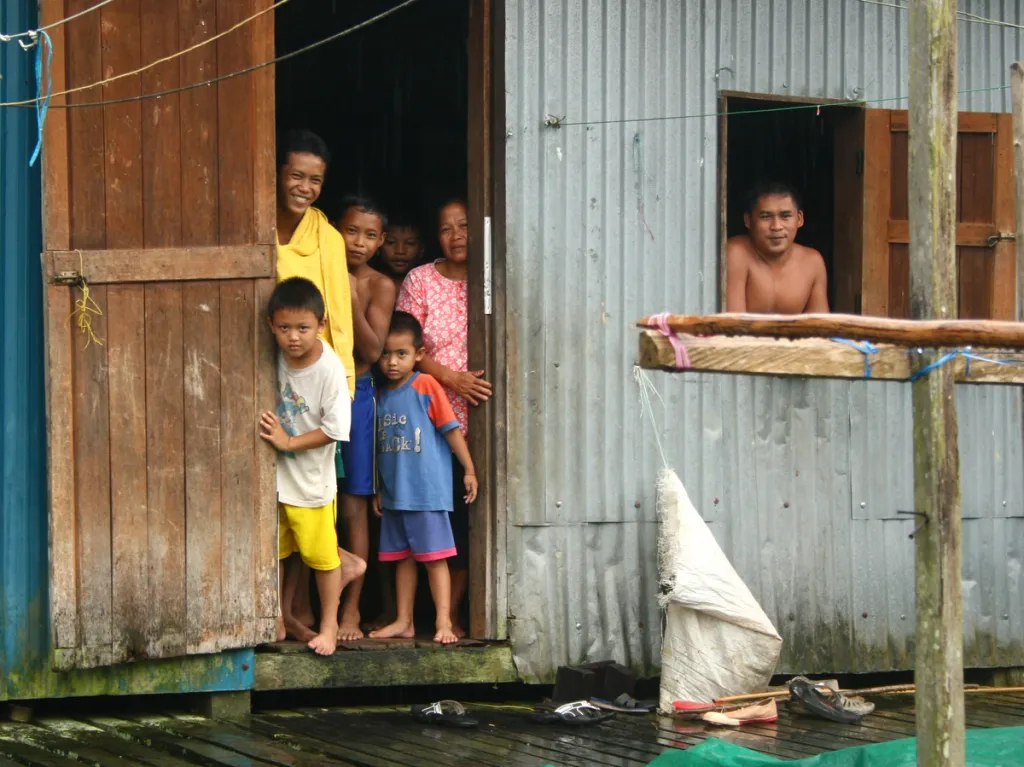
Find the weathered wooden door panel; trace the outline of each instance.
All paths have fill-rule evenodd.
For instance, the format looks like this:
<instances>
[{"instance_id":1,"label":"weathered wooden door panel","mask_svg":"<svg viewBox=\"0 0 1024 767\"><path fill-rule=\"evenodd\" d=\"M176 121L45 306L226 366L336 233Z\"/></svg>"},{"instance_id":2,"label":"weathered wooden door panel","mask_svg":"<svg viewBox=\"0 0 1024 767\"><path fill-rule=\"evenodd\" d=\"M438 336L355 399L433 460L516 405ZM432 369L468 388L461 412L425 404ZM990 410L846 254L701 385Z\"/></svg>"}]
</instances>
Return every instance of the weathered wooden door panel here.
<instances>
[{"instance_id":1,"label":"weathered wooden door panel","mask_svg":"<svg viewBox=\"0 0 1024 767\"><path fill-rule=\"evenodd\" d=\"M273 343L262 316L275 273L273 72L270 67L209 86L140 100L77 106L159 93L250 67L273 56L273 20L269 12L228 36L131 77L57 98L46 124L44 152L44 216L51 508L51 612L55 667L67 669L249 646L272 639L277 606L277 539L274 454L257 436L257 413L274 402ZM54 29L54 91L94 83L201 42L271 4L271 0L121 0ZM84 0L42 0L43 23L80 11ZM84 297L79 275L88 287L90 329L79 325Z\"/></svg>"},{"instance_id":2,"label":"weathered wooden door panel","mask_svg":"<svg viewBox=\"0 0 1024 767\"><path fill-rule=\"evenodd\" d=\"M961 318L1013 319L1016 315L1016 263L1013 242L999 236L1015 232L1012 177L1012 139L1010 114L994 113L960 113L957 144L957 219L958 313ZM901 110L866 110L864 138L864 226L863 313L904 318L909 317L908 113Z\"/></svg>"}]
</instances>

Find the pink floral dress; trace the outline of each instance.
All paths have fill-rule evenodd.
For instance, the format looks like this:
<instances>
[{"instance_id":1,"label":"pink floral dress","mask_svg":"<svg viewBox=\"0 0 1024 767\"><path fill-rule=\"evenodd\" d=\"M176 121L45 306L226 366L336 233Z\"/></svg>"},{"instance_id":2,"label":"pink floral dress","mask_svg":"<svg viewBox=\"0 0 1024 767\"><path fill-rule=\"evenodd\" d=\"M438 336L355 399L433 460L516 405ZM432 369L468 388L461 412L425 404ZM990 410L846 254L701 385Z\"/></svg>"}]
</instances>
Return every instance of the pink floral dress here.
<instances>
[{"instance_id":1,"label":"pink floral dress","mask_svg":"<svg viewBox=\"0 0 1024 767\"><path fill-rule=\"evenodd\" d=\"M423 328L425 350L438 363L456 372L468 371L468 309L467 282L448 279L439 272L435 262L412 269L403 281L395 309L407 312L417 318ZM463 434L467 434L468 416L468 401L448 387L444 387Z\"/></svg>"}]
</instances>

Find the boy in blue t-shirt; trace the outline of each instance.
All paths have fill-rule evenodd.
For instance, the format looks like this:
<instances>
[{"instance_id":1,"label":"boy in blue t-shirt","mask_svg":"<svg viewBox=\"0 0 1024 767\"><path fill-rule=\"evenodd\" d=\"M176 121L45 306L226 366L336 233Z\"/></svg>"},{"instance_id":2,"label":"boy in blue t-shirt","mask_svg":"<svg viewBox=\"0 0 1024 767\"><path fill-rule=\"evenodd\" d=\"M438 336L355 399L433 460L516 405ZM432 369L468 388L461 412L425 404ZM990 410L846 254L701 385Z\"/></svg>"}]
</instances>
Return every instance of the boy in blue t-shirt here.
<instances>
[{"instance_id":1,"label":"boy in blue t-shirt","mask_svg":"<svg viewBox=\"0 0 1024 767\"><path fill-rule=\"evenodd\" d=\"M379 365L387 383L378 393L377 420L377 455L381 489L374 501L374 512L382 518L379 560L396 562L397 621L369 634L371 638L414 637L413 610L417 579L417 561L425 565L436 610L435 643L448 644L457 642L450 619L450 579L446 559L457 554L449 518L453 508L451 460L452 452L465 469L465 501L470 504L477 496L478 484L468 447L442 387L432 376L414 371L425 352L420 324L412 315L404 312L394 312Z\"/></svg>"}]
</instances>

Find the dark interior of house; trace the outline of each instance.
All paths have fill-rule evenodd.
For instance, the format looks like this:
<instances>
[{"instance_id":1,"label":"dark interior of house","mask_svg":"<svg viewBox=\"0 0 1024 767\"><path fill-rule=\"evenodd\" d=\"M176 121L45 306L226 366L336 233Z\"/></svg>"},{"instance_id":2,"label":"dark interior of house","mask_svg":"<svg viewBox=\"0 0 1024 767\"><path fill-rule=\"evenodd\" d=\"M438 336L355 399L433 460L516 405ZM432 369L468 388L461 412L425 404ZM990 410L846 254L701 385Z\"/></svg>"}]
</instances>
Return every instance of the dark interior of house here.
<instances>
[{"instance_id":1,"label":"dark interior of house","mask_svg":"<svg viewBox=\"0 0 1024 767\"><path fill-rule=\"evenodd\" d=\"M410 4L372 25L276 65L276 127L279 137L292 128L309 128L324 139L333 155L318 206L334 221L341 201L349 194L369 196L393 216L398 212L420 223L427 260L438 257L435 220L436 208L449 198L465 196L467 169L467 0L435 0ZM395 0L363 0L357 4L342 0L309 0L283 5L275 14L277 57L357 25L396 6ZM379 522L371 513L367 580L360 603L363 621L371 621L381 612L381 571L376 562ZM425 574L421 573L416 605L417 624L422 632L432 622L433 610Z\"/></svg>"},{"instance_id":2,"label":"dark interior of house","mask_svg":"<svg viewBox=\"0 0 1024 767\"><path fill-rule=\"evenodd\" d=\"M451 196L464 196L466 183L467 61L467 0L432 0L428 3L412 3L370 26L277 65L277 135L293 128L307 128L323 136L333 155L319 206L333 219L335 208L346 194L368 195L391 211L407 211L427 225L427 245L433 245L433 218L436 207ZM339 0L314 0L283 5L276 13L276 55L289 53L330 35L355 26L395 6L394 0L364 0L356 4Z\"/></svg>"},{"instance_id":3,"label":"dark interior of house","mask_svg":"<svg viewBox=\"0 0 1024 767\"><path fill-rule=\"evenodd\" d=\"M799 243L817 250L823 255L829 276L829 305L835 305L834 268L834 148L836 120L842 116L838 108L825 108L781 102L730 97L727 101L729 115L727 129L727 237L746 233L743 219L745 198L754 184L765 181L778 181L793 187L802 198L805 222L797 237Z\"/></svg>"}]
</instances>

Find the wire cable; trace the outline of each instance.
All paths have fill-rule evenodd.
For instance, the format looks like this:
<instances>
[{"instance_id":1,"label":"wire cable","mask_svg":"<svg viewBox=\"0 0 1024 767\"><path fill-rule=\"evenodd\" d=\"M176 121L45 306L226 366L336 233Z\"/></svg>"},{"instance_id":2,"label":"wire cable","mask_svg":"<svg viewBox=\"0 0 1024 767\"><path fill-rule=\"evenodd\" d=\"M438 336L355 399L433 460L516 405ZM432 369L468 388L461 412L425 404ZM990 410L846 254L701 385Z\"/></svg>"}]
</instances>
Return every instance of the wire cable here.
<instances>
[{"instance_id":1,"label":"wire cable","mask_svg":"<svg viewBox=\"0 0 1024 767\"><path fill-rule=\"evenodd\" d=\"M1024 25L986 17L968 11L958 10L957 13L960 20L965 22L996 26L1015 29L1024 30ZM872 5L908 11L909 6L900 4L896 2L887 2L884 0L857 0L863 4Z\"/></svg>"},{"instance_id":2,"label":"wire cable","mask_svg":"<svg viewBox=\"0 0 1024 767\"><path fill-rule=\"evenodd\" d=\"M0 34L0 42L8 42L20 38L29 37L35 40L38 33L56 28L82 16L99 9L114 1L112 0L101 0L101 1L68 17L60 19L37 29L12 34L8 35ZM31 47L31 45L23 45L23 47Z\"/></svg>"},{"instance_id":3,"label":"wire cable","mask_svg":"<svg viewBox=\"0 0 1024 767\"><path fill-rule=\"evenodd\" d=\"M549 117L545 124L552 128L622 124L693 119L705 119L722 117L813 109L819 110L834 107L850 107L907 100L910 96L903 95L873 99L842 101L831 101L824 103L805 103L758 109L678 115L614 119L607 120L566 122L558 118ZM966 94L1009 89L1009 84L960 90L957 94Z\"/></svg>"},{"instance_id":4,"label":"wire cable","mask_svg":"<svg viewBox=\"0 0 1024 767\"><path fill-rule=\"evenodd\" d=\"M137 75L147 70L190 53L223 37L252 22L256 19L286 3L291 0L278 0L278 1L227 29L213 36L203 40L185 49L169 55L131 71L112 76L100 81L52 93L49 98L53 98L79 92L93 88L104 86L124 78ZM0 107L15 106L27 106L36 103L39 99L25 99L27 100L0 103Z\"/></svg>"},{"instance_id":5,"label":"wire cable","mask_svg":"<svg viewBox=\"0 0 1024 767\"><path fill-rule=\"evenodd\" d=\"M211 78L207 80L158 92L120 98L88 102L50 104L50 109L62 109L106 106L151 99L175 94L211 85L259 70L272 65L286 61L361 30L383 19L418 1L416 0L406 0L399 4L358 24L291 52L237 71ZM30 100L26 102L14 102L0 103L0 107L24 107L34 104L37 100ZM97 87L100 83L96 83L83 88Z\"/></svg>"}]
</instances>

